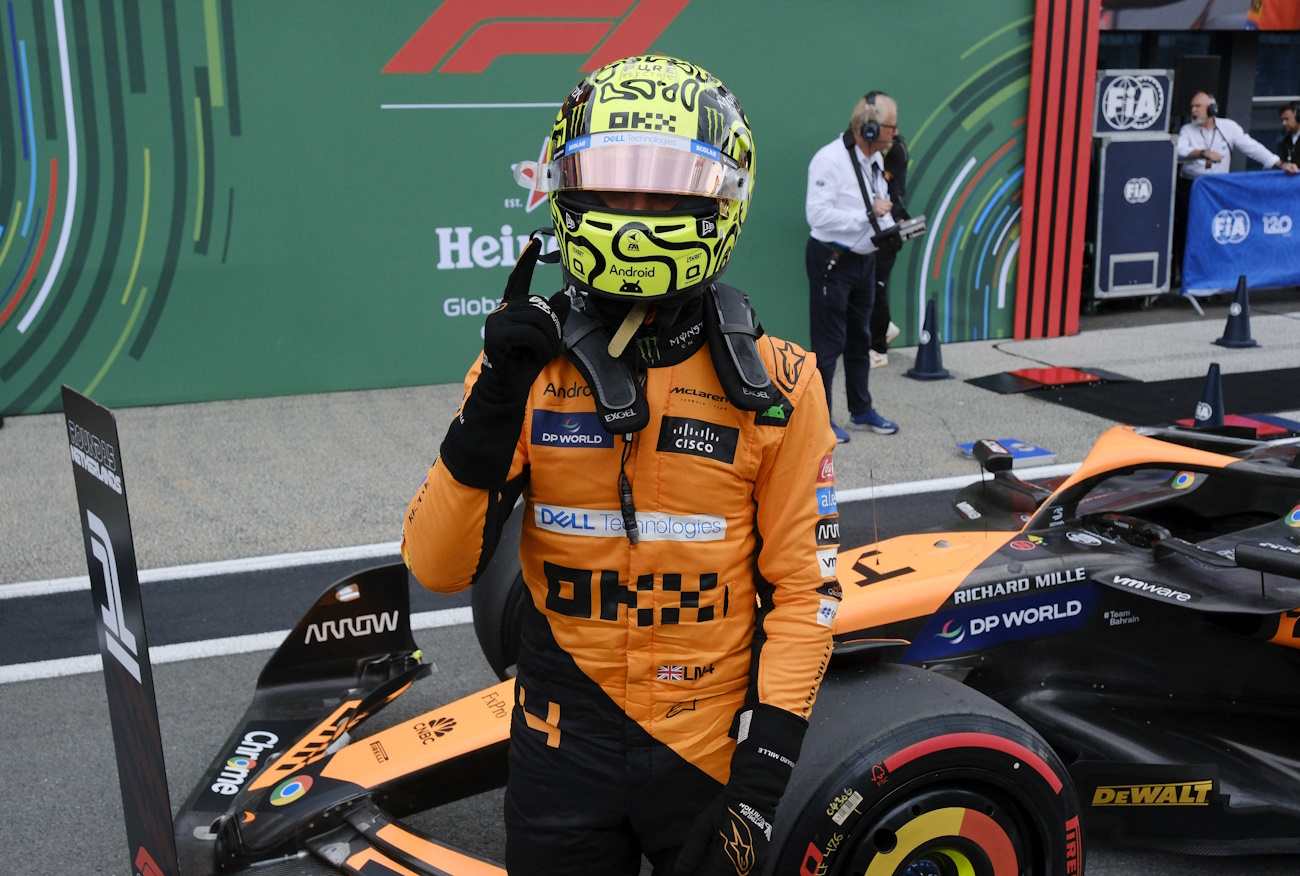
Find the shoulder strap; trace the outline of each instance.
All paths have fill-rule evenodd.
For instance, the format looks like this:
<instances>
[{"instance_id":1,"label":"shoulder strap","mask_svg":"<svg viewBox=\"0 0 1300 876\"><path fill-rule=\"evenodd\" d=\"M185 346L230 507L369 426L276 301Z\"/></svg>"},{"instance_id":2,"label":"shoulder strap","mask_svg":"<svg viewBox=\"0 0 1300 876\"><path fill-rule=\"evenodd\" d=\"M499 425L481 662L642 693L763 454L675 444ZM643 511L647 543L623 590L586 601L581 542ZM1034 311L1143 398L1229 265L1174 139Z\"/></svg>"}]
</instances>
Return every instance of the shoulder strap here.
<instances>
[{"instance_id":1,"label":"shoulder strap","mask_svg":"<svg viewBox=\"0 0 1300 876\"><path fill-rule=\"evenodd\" d=\"M592 389L597 412L606 431L616 435L639 431L648 425L650 417L649 404L635 376L635 346L630 346L618 360L610 356L608 350L611 334L606 324L589 316L576 302L571 308L563 326L563 340L566 356L577 368Z\"/></svg>"},{"instance_id":2,"label":"shoulder strap","mask_svg":"<svg viewBox=\"0 0 1300 876\"><path fill-rule=\"evenodd\" d=\"M869 193L866 185L862 168L858 159L854 141L851 134L846 132L842 140L847 149L855 170L856 177L863 197L867 215L875 233L880 234L881 230L872 206L874 199Z\"/></svg>"},{"instance_id":3,"label":"shoulder strap","mask_svg":"<svg viewBox=\"0 0 1300 876\"><path fill-rule=\"evenodd\" d=\"M787 401L772 381L755 343L763 333L762 326L755 323L753 310L745 293L726 284L715 284L706 291L704 305L705 333L715 371L730 403L743 410L763 411Z\"/></svg>"}]
</instances>

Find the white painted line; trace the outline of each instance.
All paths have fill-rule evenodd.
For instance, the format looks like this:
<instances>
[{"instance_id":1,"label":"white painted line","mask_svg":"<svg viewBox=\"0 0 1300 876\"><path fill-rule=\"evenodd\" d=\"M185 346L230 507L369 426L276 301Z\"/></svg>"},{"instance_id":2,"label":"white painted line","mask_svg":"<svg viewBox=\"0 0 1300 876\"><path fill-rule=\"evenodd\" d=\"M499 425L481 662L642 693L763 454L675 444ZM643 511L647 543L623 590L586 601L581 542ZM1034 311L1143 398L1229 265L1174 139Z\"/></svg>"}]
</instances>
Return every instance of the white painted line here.
<instances>
[{"instance_id":1,"label":"white painted line","mask_svg":"<svg viewBox=\"0 0 1300 876\"><path fill-rule=\"evenodd\" d=\"M140 583L152 583L200 578L229 574L238 574L362 559L400 559L400 541L333 549L291 553L158 568L140 572ZM981 475L972 475L848 489L837 491L837 501L844 503L870 499L873 488L876 499L962 488L981 479ZM90 589L87 575L0 585L0 600L44 596ZM1078 462L1021 469L1016 474L1029 479L1040 479L1070 474L1079 466Z\"/></svg>"},{"instance_id":2,"label":"white painted line","mask_svg":"<svg viewBox=\"0 0 1300 876\"><path fill-rule=\"evenodd\" d=\"M230 560L166 567L141 571L139 577L141 584L209 577L227 574L237 574L364 559L383 559L400 560L400 541L313 551L288 553ZM89 576L73 577L0 585L0 600L89 590Z\"/></svg>"},{"instance_id":3,"label":"white painted line","mask_svg":"<svg viewBox=\"0 0 1300 876\"><path fill-rule=\"evenodd\" d=\"M928 235L921 264L921 269L918 297L920 318L923 322L927 306L926 289L928 277L930 272L931 256L936 239L942 235L936 233ZM957 177L948 190L933 218L928 226L935 229L940 229L945 212L965 177L976 164L976 158L972 155L965 164Z\"/></svg>"},{"instance_id":4,"label":"white painted line","mask_svg":"<svg viewBox=\"0 0 1300 876\"><path fill-rule=\"evenodd\" d=\"M55 4L56 27L63 98L65 105L65 125L67 133L66 141L68 145L69 173L66 189L68 193L62 228L50 268L38 293L18 325L18 333L25 333L33 320L40 311L62 266L76 209L78 186L78 140L71 86L67 34L62 0Z\"/></svg>"},{"instance_id":5,"label":"white painted line","mask_svg":"<svg viewBox=\"0 0 1300 876\"><path fill-rule=\"evenodd\" d=\"M1009 247L998 277L998 287L997 306L1000 311L1005 308L1007 281L1011 270L1011 266L1017 255L1022 238L1018 236Z\"/></svg>"},{"instance_id":6,"label":"white painted line","mask_svg":"<svg viewBox=\"0 0 1300 876\"><path fill-rule=\"evenodd\" d=\"M276 555L147 570L140 574L141 583L206 577L223 574L257 571L368 558L397 558L400 548L399 542L392 542L337 549ZM271 632L149 648L153 665L276 649L290 631L282 630ZM0 684L4 684L102 671L101 657L95 655L0 666ZM884 498L959 489L988 476L976 474L837 491L837 502L844 503L880 498ZM88 589L88 577L81 577L0 585L0 599L34 596ZM472 623L472 611L469 607L415 613L411 617L411 630L418 630ZM1021 469L1017 474L1024 478L1035 480L1072 474L1079 466L1079 462Z\"/></svg>"},{"instance_id":7,"label":"white painted line","mask_svg":"<svg viewBox=\"0 0 1300 876\"><path fill-rule=\"evenodd\" d=\"M870 499L873 493L876 499L948 490L956 490L989 477L983 473L969 475L885 485L877 487L863 487L837 491L836 497L839 504ZM1019 477L1030 480L1043 479L1071 474L1079 467L1080 463L1069 463L1020 469L1016 473Z\"/></svg>"},{"instance_id":8,"label":"white painted line","mask_svg":"<svg viewBox=\"0 0 1300 876\"><path fill-rule=\"evenodd\" d=\"M148 649L152 665L278 649L290 630L281 630L263 633L155 647ZM14 683L98 672L102 671L102 658L98 655L93 655L0 666L0 685ZM472 609L467 607L412 613L410 620L412 631L467 624L472 622Z\"/></svg>"}]
</instances>

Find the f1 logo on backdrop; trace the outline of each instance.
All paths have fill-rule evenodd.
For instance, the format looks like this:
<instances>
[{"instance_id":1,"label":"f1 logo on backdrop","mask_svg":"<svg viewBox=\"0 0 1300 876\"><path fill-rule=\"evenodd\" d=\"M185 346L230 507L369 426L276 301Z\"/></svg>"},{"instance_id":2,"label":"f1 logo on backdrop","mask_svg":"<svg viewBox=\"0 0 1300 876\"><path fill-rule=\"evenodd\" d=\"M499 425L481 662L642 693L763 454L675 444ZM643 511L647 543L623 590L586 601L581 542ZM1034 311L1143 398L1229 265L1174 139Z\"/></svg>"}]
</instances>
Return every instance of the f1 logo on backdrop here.
<instances>
[{"instance_id":1,"label":"f1 logo on backdrop","mask_svg":"<svg viewBox=\"0 0 1300 876\"><path fill-rule=\"evenodd\" d=\"M458 73L482 73L498 56L526 54L588 54L580 71L590 72L620 58L644 52L691 0L445 0L384 66L382 73Z\"/></svg>"},{"instance_id":2,"label":"f1 logo on backdrop","mask_svg":"<svg viewBox=\"0 0 1300 876\"><path fill-rule=\"evenodd\" d=\"M127 627L123 610L117 562L105 523L92 511L87 508L86 513L91 536L92 553L101 566L104 579L107 604L100 607L105 626L107 646L109 650L122 666L128 670L138 683L142 681L137 657L138 651L135 637Z\"/></svg>"}]
</instances>

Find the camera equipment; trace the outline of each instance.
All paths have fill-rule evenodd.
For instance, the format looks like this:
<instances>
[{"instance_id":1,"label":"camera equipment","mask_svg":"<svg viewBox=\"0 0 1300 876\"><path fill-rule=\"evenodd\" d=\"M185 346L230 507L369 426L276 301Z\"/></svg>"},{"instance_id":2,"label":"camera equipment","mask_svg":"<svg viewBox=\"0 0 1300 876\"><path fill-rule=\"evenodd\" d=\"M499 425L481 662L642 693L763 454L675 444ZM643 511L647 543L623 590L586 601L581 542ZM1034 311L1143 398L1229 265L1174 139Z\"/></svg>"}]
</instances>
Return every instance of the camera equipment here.
<instances>
[{"instance_id":1,"label":"camera equipment","mask_svg":"<svg viewBox=\"0 0 1300 876\"><path fill-rule=\"evenodd\" d=\"M924 214L903 219L896 224L881 231L872 237L872 242L879 249L900 249L903 242L927 232L926 218Z\"/></svg>"}]
</instances>

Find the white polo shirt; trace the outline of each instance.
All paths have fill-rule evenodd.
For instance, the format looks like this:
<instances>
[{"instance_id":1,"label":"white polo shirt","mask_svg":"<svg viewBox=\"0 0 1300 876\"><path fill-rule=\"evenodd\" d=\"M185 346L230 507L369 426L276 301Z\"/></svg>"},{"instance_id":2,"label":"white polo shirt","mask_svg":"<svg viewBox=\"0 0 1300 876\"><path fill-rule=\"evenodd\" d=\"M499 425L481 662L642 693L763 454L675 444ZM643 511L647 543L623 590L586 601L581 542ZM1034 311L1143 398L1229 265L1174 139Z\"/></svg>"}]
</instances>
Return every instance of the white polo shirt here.
<instances>
[{"instance_id":1,"label":"white polo shirt","mask_svg":"<svg viewBox=\"0 0 1300 876\"><path fill-rule=\"evenodd\" d=\"M868 206L864 202L854 166L841 136L820 149L810 161L806 202L806 216L812 237L824 243L833 243L864 255L876 251L870 238L876 233L867 215ZM862 167L867 188L875 198L888 199L888 183L884 173L882 152L875 153L869 159L856 144L853 148ZM893 217L888 214L876 218L881 231L895 224Z\"/></svg>"},{"instance_id":2,"label":"white polo shirt","mask_svg":"<svg viewBox=\"0 0 1300 876\"><path fill-rule=\"evenodd\" d=\"M1239 124L1229 119L1216 117L1214 128L1208 129L1194 122L1183 125L1179 132L1177 154L1180 159L1188 158L1192 152L1212 151L1220 153L1221 159L1207 168L1205 160L1201 159L1180 163L1179 174L1187 179L1202 175L1228 173L1232 152L1239 151L1267 168L1272 168L1280 162L1279 157L1258 141L1246 134Z\"/></svg>"}]
</instances>

